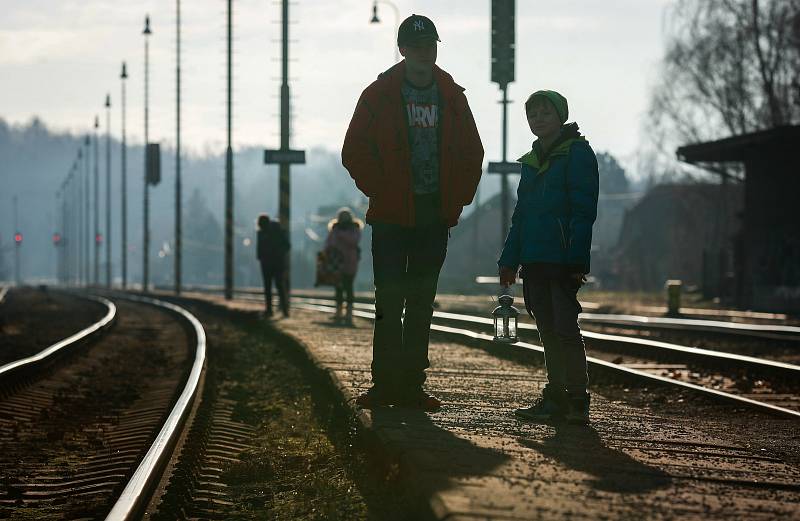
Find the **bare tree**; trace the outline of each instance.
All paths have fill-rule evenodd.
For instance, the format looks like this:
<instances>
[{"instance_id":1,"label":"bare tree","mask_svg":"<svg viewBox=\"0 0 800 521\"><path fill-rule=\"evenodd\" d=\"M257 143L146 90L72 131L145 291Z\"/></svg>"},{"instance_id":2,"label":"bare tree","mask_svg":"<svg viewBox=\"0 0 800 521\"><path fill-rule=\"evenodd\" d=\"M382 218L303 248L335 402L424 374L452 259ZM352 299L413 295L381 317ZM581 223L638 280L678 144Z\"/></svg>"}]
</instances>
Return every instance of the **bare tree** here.
<instances>
[{"instance_id":1,"label":"bare tree","mask_svg":"<svg viewBox=\"0 0 800 521\"><path fill-rule=\"evenodd\" d=\"M661 77L653 92L647 122L647 130L652 147L648 161L675 176L674 149L681 144L711 140L797 122L800 118L800 0L678 0L666 17L669 39L662 65ZM726 177L738 173L729 165L708 165L708 169Z\"/></svg>"}]
</instances>

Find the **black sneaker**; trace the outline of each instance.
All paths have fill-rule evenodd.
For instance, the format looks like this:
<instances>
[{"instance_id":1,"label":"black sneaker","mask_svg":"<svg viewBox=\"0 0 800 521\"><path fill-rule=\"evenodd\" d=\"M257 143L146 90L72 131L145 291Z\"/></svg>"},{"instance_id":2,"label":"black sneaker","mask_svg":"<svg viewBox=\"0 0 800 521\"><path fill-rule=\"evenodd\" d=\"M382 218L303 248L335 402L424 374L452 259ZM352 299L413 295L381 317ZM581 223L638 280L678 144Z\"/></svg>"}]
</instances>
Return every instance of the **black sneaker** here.
<instances>
[{"instance_id":1,"label":"black sneaker","mask_svg":"<svg viewBox=\"0 0 800 521\"><path fill-rule=\"evenodd\" d=\"M540 422L563 418L568 408L566 391L561 389L556 389L546 385L543 390L542 395L531 407L518 409L513 412L516 416L526 420Z\"/></svg>"},{"instance_id":2,"label":"black sneaker","mask_svg":"<svg viewBox=\"0 0 800 521\"><path fill-rule=\"evenodd\" d=\"M378 390L374 386L357 397L355 403L360 407L364 409L372 409L380 407L386 407L393 405L394 401L385 393Z\"/></svg>"},{"instance_id":3,"label":"black sneaker","mask_svg":"<svg viewBox=\"0 0 800 521\"><path fill-rule=\"evenodd\" d=\"M576 395L568 394L568 409L565 415L565 419L570 423L587 425L589 422L589 417L590 395L586 391L581 394Z\"/></svg>"}]
</instances>

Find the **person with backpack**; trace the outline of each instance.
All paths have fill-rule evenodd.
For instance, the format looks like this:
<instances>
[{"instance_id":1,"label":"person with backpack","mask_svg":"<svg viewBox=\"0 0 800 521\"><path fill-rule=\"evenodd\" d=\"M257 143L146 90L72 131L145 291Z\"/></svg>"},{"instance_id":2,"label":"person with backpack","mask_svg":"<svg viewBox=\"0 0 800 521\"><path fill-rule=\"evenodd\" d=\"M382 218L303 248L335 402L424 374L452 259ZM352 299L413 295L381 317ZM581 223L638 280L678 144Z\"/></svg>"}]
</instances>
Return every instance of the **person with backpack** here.
<instances>
[{"instance_id":1,"label":"person with backpack","mask_svg":"<svg viewBox=\"0 0 800 521\"><path fill-rule=\"evenodd\" d=\"M360 257L360 249L359 245L363 223L358 219L354 218L349 208L343 208L338 211L336 218L331 220L328 225L328 235L325 242L325 251L327 256L334 256L338 259L337 268L335 290L336 310L334 319L338 322L344 318L344 322L348 325L353 325L353 310L354 298L353 287ZM343 304L346 300L347 305L346 312L343 317Z\"/></svg>"},{"instance_id":2,"label":"person with backpack","mask_svg":"<svg viewBox=\"0 0 800 521\"><path fill-rule=\"evenodd\" d=\"M599 183L598 165L595 155L586 138L579 133L577 123L566 124L569 112L566 98L553 90L541 90L533 93L526 102L525 109L530 129L538 139L533 142L532 149L518 160L521 164L521 174L511 226L498 262L501 286L515 284L518 270L523 282L523 293L527 311L535 320L544 351L548 381L540 396L531 407L516 410L515 414L521 418L534 421L565 420L576 423L588 423L590 396L587 391L588 378L585 349L577 319L582 309L577 299L577 293L590 270L590 252L593 224L596 218Z\"/></svg>"},{"instance_id":3,"label":"person with backpack","mask_svg":"<svg viewBox=\"0 0 800 521\"><path fill-rule=\"evenodd\" d=\"M442 403L423 389L429 364L428 353L430 326L440 270L445 258L450 226L456 226L463 207L471 203L482 171L483 147L464 92L449 74L436 65L438 33L432 21L424 16L413 14L400 24L397 41L403 60L378 76L362 93L346 134L342 150L342 162L357 186L370 199L366 220L371 226L376 316L373 336L372 387L357 398L357 404L364 408L393 405L436 411Z\"/></svg>"}]
</instances>

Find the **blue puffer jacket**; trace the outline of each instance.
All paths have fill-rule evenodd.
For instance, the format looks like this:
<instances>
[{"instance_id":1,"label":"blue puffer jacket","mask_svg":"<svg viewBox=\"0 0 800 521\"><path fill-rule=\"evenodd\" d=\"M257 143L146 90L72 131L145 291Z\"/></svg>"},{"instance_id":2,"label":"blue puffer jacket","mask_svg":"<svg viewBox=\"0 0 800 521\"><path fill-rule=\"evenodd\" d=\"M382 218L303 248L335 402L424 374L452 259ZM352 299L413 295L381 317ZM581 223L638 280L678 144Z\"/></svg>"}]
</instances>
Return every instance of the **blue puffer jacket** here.
<instances>
[{"instance_id":1,"label":"blue puffer jacket","mask_svg":"<svg viewBox=\"0 0 800 521\"><path fill-rule=\"evenodd\" d=\"M599 177L596 156L586 140L578 134L576 124L573 129L574 137L562 141L541 164L539 158L541 152L535 144L533 150L518 160L522 163L520 183L517 192L518 199L512 218L512 224L497 265L515 269L526 263L548 263L563 264L572 272L588 273L590 269L590 252L593 224L596 218L599 183Z\"/></svg>"}]
</instances>

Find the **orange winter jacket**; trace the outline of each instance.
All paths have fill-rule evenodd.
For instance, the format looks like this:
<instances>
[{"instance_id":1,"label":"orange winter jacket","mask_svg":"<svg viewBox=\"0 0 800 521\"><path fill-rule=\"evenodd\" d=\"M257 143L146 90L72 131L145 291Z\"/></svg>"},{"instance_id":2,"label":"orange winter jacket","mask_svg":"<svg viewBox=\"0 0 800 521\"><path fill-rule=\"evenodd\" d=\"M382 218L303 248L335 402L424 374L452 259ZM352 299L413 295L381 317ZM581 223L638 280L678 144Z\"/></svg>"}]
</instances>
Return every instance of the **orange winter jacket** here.
<instances>
[{"instance_id":1,"label":"orange winter jacket","mask_svg":"<svg viewBox=\"0 0 800 521\"><path fill-rule=\"evenodd\" d=\"M375 222L411 226L415 224L414 198L407 119L401 89L405 74L405 62L402 61L385 72L362 92L346 134L342 150L342 162L359 189L369 198L369 207L366 217L368 223ZM456 84L450 74L434 65L434 76L439 89L439 168L442 217L449 227L456 225L464 206L472 202L481 174L484 150L471 112L462 87Z\"/></svg>"}]
</instances>

